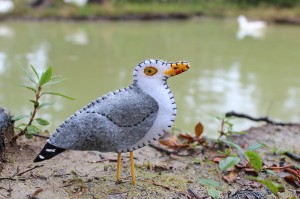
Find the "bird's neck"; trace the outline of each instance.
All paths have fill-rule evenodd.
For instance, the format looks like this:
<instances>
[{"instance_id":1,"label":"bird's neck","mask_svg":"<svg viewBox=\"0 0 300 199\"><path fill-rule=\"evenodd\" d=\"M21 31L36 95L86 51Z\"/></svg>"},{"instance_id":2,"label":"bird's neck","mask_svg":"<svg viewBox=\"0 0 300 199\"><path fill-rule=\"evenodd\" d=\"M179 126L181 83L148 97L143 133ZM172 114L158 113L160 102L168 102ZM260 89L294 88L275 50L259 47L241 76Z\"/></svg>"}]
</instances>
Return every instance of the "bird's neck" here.
<instances>
[{"instance_id":1,"label":"bird's neck","mask_svg":"<svg viewBox=\"0 0 300 199\"><path fill-rule=\"evenodd\" d=\"M174 114L174 107L176 108L175 100L173 95L167 83L167 78L163 79L154 81L152 78L152 80L146 79L148 80L138 80L133 83L139 86L142 90L143 91L152 97L158 102L160 111L165 113L168 114Z\"/></svg>"},{"instance_id":2,"label":"bird's neck","mask_svg":"<svg viewBox=\"0 0 300 199\"><path fill-rule=\"evenodd\" d=\"M142 81L136 81L135 80L134 85L139 86L141 90L149 95L154 98L157 103L158 103L159 107L158 113L153 125L145 137L138 142L137 145L144 143L149 143L149 141L152 141L157 139L164 134L164 133L169 131L175 120L177 111L175 102L174 97L167 84L167 78L164 79L160 81L150 81L146 82Z\"/></svg>"}]
</instances>

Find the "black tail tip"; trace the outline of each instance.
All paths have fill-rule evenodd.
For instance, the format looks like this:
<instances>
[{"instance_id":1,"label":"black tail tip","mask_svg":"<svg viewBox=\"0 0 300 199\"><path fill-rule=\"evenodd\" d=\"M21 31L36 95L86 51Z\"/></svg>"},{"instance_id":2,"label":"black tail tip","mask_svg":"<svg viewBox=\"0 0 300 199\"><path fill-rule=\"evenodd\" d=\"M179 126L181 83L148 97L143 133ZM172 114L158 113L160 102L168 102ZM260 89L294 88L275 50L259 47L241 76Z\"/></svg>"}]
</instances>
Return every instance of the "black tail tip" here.
<instances>
[{"instance_id":1,"label":"black tail tip","mask_svg":"<svg viewBox=\"0 0 300 199\"><path fill-rule=\"evenodd\" d=\"M33 162L40 162L51 158L59 154L64 151L65 151L65 149L58 147L55 146L47 142L44 147L39 154L34 160Z\"/></svg>"},{"instance_id":2,"label":"black tail tip","mask_svg":"<svg viewBox=\"0 0 300 199\"><path fill-rule=\"evenodd\" d=\"M45 160L45 158L41 158L41 155L38 155L34 160L33 162L40 162L44 160Z\"/></svg>"}]
</instances>

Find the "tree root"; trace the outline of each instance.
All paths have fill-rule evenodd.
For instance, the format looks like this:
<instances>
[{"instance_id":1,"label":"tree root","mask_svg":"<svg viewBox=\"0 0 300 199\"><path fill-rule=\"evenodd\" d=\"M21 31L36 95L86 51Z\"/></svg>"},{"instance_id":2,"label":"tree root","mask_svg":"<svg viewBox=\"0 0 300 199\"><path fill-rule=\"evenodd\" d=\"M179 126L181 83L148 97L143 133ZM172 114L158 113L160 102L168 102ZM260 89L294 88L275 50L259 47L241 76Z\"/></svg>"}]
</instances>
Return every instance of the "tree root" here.
<instances>
[{"instance_id":1,"label":"tree root","mask_svg":"<svg viewBox=\"0 0 300 199\"><path fill-rule=\"evenodd\" d=\"M19 172L19 167L17 167L17 170L15 174L9 177L4 177L0 178L0 182L2 180L10 180L14 181L18 179L15 179L16 176L20 176L30 171L40 167L42 167L45 165L37 165L32 168L26 170L22 172ZM20 180L19 178L18 180Z\"/></svg>"},{"instance_id":2,"label":"tree root","mask_svg":"<svg viewBox=\"0 0 300 199\"><path fill-rule=\"evenodd\" d=\"M269 117L260 117L256 118L246 114L241 113L237 113L233 111L229 112L228 112L224 115L227 117L233 117L244 118L248 119L252 121L261 122L259 121L265 122L269 124L271 124L281 126L289 126L296 125L296 123L289 123L277 122L268 118Z\"/></svg>"},{"instance_id":3,"label":"tree root","mask_svg":"<svg viewBox=\"0 0 300 199\"><path fill-rule=\"evenodd\" d=\"M300 162L300 156L296 154L290 152L286 152L283 154L290 158L296 161Z\"/></svg>"}]
</instances>

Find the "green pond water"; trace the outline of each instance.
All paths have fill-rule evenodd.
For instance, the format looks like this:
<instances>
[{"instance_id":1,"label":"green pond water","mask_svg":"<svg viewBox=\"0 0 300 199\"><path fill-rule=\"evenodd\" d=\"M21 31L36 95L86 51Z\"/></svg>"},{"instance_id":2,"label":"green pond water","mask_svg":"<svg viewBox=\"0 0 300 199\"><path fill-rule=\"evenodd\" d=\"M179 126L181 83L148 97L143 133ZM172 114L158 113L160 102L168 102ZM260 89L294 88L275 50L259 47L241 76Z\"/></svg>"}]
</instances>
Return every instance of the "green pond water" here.
<instances>
[{"instance_id":1,"label":"green pond water","mask_svg":"<svg viewBox=\"0 0 300 199\"><path fill-rule=\"evenodd\" d=\"M215 136L219 126L216 117L223 113L233 110L255 116L268 116L280 121L295 122L300 122L300 26L280 26L269 24L263 38L256 39L249 36L242 39L237 39L238 26L234 20L207 20L138 22L94 22L82 23L60 22L12 22L0 23L0 106L10 109L14 115L19 115L29 112L32 104L27 100L33 98L31 91L19 87L15 84L28 82L22 68L28 68L29 64L34 65L40 72L48 66L53 66L54 74L59 74L66 78L65 82L48 89L67 94L77 99L72 101L57 97L49 96L44 101L56 102L53 106L44 109L39 116L47 118L52 124L47 129L53 130L63 121L77 110L81 108L92 100L110 91L131 85L133 68L142 60L152 58L170 61L184 60L189 61L191 66L190 70L183 74L169 79L169 84L174 94L178 108L178 114L173 127L186 131L193 132L194 126L199 120L205 125L205 133L210 136ZM240 131L253 124L245 120L234 120L234 129Z\"/></svg>"}]
</instances>

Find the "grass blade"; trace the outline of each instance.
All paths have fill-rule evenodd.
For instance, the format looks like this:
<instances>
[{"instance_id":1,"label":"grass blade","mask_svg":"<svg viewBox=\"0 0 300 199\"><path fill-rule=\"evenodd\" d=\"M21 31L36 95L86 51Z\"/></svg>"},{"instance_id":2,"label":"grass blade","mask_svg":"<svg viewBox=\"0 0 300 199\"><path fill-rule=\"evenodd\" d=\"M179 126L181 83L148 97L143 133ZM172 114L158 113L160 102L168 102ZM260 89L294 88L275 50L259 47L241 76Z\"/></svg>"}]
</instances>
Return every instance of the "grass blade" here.
<instances>
[{"instance_id":1,"label":"grass blade","mask_svg":"<svg viewBox=\"0 0 300 199\"><path fill-rule=\"evenodd\" d=\"M20 115L18 116L14 116L12 119L13 121L17 121L30 116L26 115Z\"/></svg>"},{"instance_id":2,"label":"grass blade","mask_svg":"<svg viewBox=\"0 0 300 199\"><path fill-rule=\"evenodd\" d=\"M43 93L42 94L42 95L47 94L60 96L67 99L71 100L75 100L76 99L69 96L59 93L53 92L45 92Z\"/></svg>"},{"instance_id":3,"label":"grass blade","mask_svg":"<svg viewBox=\"0 0 300 199\"><path fill-rule=\"evenodd\" d=\"M235 148L239 151L239 153L243 155L244 153L243 149L238 145L232 142L228 141L226 141L226 143Z\"/></svg>"},{"instance_id":4,"label":"grass blade","mask_svg":"<svg viewBox=\"0 0 300 199\"><path fill-rule=\"evenodd\" d=\"M30 66L37 78L39 81L39 76L35 68L31 65Z\"/></svg>"},{"instance_id":5,"label":"grass blade","mask_svg":"<svg viewBox=\"0 0 300 199\"><path fill-rule=\"evenodd\" d=\"M40 104L37 108L38 109L40 109L46 106L48 106L53 104L55 103L44 103Z\"/></svg>"},{"instance_id":6,"label":"grass blade","mask_svg":"<svg viewBox=\"0 0 300 199\"><path fill-rule=\"evenodd\" d=\"M265 147L265 148L269 148L270 147L265 144L261 143L255 143L251 145L248 147L249 152L250 151L253 151L260 148Z\"/></svg>"},{"instance_id":7,"label":"grass blade","mask_svg":"<svg viewBox=\"0 0 300 199\"><path fill-rule=\"evenodd\" d=\"M30 73L27 73L29 72L25 70L27 69L23 68L23 70L28 78L32 83L34 83L35 86L38 87L37 85L38 85L37 81L32 77Z\"/></svg>"},{"instance_id":8,"label":"grass blade","mask_svg":"<svg viewBox=\"0 0 300 199\"><path fill-rule=\"evenodd\" d=\"M34 92L35 94L37 92L36 89L30 86L20 85L22 84L15 84L21 87L27 88L28 89Z\"/></svg>"},{"instance_id":9,"label":"grass blade","mask_svg":"<svg viewBox=\"0 0 300 199\"><path fill-rule=\"evenodd\" d=\"M50 80L50 81L44 84L44 86L48 86L60 83L66 80L67 79L61 79L54 81Z\"/></svg>"},{"instance_id":10,"label":"grass blade","mask_svg":"<svg viewBox=\"0 0 300 199\"><path fill-rule=\"evenodd\" d=\"M284 187L280 184L275 183L269 180L267 180L251 176L248 176L247 179L252 180L259 182L267 187L274 195L278 196L278 192L282 192L284 191Z\"/></svg>"}]
</instances>

